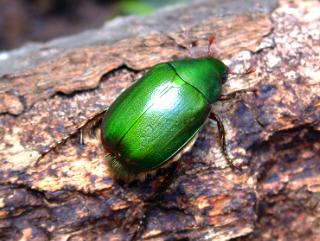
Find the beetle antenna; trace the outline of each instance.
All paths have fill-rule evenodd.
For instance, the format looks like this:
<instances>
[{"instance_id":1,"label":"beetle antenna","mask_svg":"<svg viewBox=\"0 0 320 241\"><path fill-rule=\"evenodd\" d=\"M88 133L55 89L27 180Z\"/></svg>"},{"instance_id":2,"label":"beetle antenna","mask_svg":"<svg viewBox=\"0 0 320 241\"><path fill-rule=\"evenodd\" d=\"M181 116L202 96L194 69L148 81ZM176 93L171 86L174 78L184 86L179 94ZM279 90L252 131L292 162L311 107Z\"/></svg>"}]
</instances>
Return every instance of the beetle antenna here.
<instances>
[{"instance_id":1,"label":"beetle antenna","mask_svg":"<svg viewBox=\"0 0 320 241\"><path fill-rule=\"evenodd\" d=\"M208 41L208 56L213 57L214 55L212 51L211 52L211 47L214 43L215 45L215 39L216 39L214 34L213 34L209 36Z\"/></svg>"}]
</instances>

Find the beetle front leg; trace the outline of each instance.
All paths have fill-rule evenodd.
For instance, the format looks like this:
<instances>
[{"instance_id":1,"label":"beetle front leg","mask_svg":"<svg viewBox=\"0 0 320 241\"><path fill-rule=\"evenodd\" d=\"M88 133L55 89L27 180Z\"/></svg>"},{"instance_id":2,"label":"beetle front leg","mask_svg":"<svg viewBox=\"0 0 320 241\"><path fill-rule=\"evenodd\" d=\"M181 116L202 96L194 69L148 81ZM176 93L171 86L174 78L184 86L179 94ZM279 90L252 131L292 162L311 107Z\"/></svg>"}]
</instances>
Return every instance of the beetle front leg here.
<instances>
[{"instance_id":1,"label":"beetle front leg","mask_svg":"<svg viewBox=\"0 0 320 241\"><path fill-rule=\"evenodd\" d=\"M246 89L243 89L237 90L228 94L224 95L222 95L220 96L219 101L224 101L236 98L238 94L239 95L244 94L249 92L249 93L251 92L255 94L257 93L258 89L254 88L250 88Z\"/></svg>"},{"instance_id":2,"label":"beetle front leg","mask_svg":"<svg viewBox=\"0 0 320 241\"><path fill-rule=\"evenodd\" d=\"M255 94L257 93L258 89L254 88L246 88L248 89L243 89L237 90L226 95L220 95L220 96L219 100L222 101L229 100L234 98L239 94L243 94L249 92L253 92ZM228 72L229 74L238 75L247 75L252 73L255 72L255 68L254 67L250 67L242 73L235 73L229 69L228 68Z\"/></svg>"},{"instance_id":3,"label":"beetle front leg","mask_svg":"<svg viewBox=\"0 0 320 241\"><path fill-rule=\"evenodd\" d=\"M230 167L234 170L242 171L240 170L243 170L239 167L234 165L229 156L227 152L226 146L225 133L225 129L223 123L218 115L213 112L211 112L209 116L210 119L215 121L217 123L219 134L219 140L222 153Z\"/></svg>"}]
</instances>

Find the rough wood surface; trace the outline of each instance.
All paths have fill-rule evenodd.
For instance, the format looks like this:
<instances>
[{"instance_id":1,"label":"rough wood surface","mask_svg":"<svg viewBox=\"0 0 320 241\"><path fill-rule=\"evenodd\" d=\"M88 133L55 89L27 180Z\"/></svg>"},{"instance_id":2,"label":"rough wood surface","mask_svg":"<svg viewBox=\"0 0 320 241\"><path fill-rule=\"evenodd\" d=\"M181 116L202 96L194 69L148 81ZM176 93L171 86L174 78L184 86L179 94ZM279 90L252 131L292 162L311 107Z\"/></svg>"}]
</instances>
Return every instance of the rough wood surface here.
<instances>
[{"instance_id":1,"label":"rough wood surface","mask_svg":"<svg viewBox=\"0 0 320 241\"><path fill-rule=\"evenodd\" d=\"M320 235L320 163L320 70L319 63L320 41L319 1L282 1L278 3L267 1L222 1L196 1L190 4L164 8L147 17L120 18L106 24L103 28L41 44L33 44L8 53L0 53L0 240L172 240L185 238L191 240L228 240L232 238L247 240L316 240ZM159 186L170 170L162 170L144 182L137 182L129 185L113 180L104 160L104 153L99 140L99 129L92 127L88 133L84 131L82 144L78 134L42 157L56 142L61 141L89 118L107 107L122 91L143 74L145 70L157 63L187 56L191 46L206 47L208 37L213 34L217 37L216 54L235 70L240 72L252 65L256 68L255 72L245 76L231 75L223 91L228 94L234 90L255 87L257 92L243 94L234 99L217 103L213 108L222 118L226 128L228 151L236 164L243 167L243 173L235 173L227 165L220 151L216 126L211 123L206 124L191 152L184 155L180 166L170 186L160 195L156 194Z\"/></svg>"}]
</instances>

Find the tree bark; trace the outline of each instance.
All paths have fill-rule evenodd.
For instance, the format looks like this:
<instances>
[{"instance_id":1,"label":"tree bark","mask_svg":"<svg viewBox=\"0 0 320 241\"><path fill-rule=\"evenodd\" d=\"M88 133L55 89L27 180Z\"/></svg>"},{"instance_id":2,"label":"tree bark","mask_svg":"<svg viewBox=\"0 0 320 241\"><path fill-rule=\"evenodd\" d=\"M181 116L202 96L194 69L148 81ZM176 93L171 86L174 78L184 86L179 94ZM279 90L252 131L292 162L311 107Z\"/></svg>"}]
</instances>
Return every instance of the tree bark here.
<instances>
[{"instance_id":1,"label":"tree bark","mask_svg":"<svg viewBox=\"0 0 320 241\"><path fill-rule=\"evenodd\" d=\"M320 235L320 165L320 71L319 63L320 41L319 1L211 1L207 0L163 8L148 17L133 17L119 18L105 24L102 28L40 44L32 44L0 55L0 240L173 240L178 239L201 240L228 240L234 238L246 240L316 240ZM143 75L144 71L158 63L186 57L196 48L207 48L208 38L215 35L214 55L226 62L234 72L242 73L251 66L255 68L255 72L245 75L231 74L223 89L224 95L240 89L253 88L257 91L240 94L233 99L217 102L212 108L222 118L226 131L227 150L235 165L242 167L242 172L233 172L220 152L218 126L209 122L204 127L191 151L183 156L179 167L168 187L160 193L159 188L170 172L170 168L161 170L144 181L127 184L113 179L105 162L99 128L94 125L78 131L86 120L108 107L122 91ZM62 140L71 135L67 141Z\"/></svg>"}]
</instances>

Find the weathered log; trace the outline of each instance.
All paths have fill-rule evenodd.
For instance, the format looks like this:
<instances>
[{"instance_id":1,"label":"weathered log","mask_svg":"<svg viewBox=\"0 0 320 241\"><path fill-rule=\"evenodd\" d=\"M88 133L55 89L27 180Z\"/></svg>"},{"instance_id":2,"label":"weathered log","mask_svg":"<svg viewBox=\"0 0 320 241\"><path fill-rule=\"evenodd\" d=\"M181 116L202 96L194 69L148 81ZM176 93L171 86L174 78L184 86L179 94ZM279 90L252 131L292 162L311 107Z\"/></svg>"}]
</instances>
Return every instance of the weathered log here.
<instances>
[{"instance_id":1,"label":"weathered log","mask_svg":"<svg viewBox=\"0 0 320 241\"><path fill-rule=\"evenodd\" d=\"M243 240L315 240L319 237L320 165L320 70L319 63L320 41L319 1L283 1L211 1L207 0L164 8L147 17L135 17L119 18L107 23L102 28L41 44L33 44L0 55L0 240L172 240L176 239L205 240L226 240L244 236ZM168 188L159 193L159 187L171 169L163 169L145 181L128 184L113 180L104 159L105 153L100 143L99 128L91 125L88 132L76 132L85 121L111 104L118 95L149 68L157 63L187 56L192 46L205 47L212 33L216 38L216 55L240 73L250 66L255 66L255 72L247 75L230 75L223 91L227 94L238 89L255 88L257 92L246 92L233 99L217 103L213 110L222 117L225 126L228 151L235 164L243 167L242 173L233 172L228 166L220 150L216 125L207 123L191 152L183 155L179 168ZM77 133L54 149L55 144L71 134ZM83 142L78 141L81 134Z\"/></svg>"}]
</instances>

